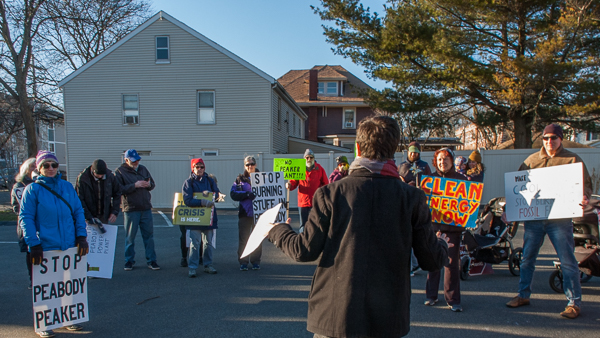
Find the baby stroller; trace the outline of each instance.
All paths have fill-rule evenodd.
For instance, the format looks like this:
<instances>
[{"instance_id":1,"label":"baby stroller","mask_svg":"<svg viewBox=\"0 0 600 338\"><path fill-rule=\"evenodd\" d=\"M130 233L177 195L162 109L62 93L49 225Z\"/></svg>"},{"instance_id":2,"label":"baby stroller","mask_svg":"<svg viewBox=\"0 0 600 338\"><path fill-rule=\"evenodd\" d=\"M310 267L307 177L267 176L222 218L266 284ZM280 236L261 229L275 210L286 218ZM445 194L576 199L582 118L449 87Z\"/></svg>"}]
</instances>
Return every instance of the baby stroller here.
<instances>
[{"instance_id":1,"label":"baby stroller","mask_svg":"<svg viewBox=\"0 0 600 338\"><path fill-rule=\"evenodd\" d=\"M520 266L523 253L521 247L513 248L512 238L516 235L518 228L518 223L514 222L508 223L504 223L501 218L506 203L504 197L498 197L490 200L488 204L483 208L481 215L476 222L477 226L473 232L467 231L463 232L463 237L461 251L461 271L460 278L465 281L471 275L475 274L472 270L476 262L481 263L498 264L508 260L509 271L515 276L520 276ZM476 264L479 266L486 266L483 264Z\"/></svg>"},{"instance_id":2,"label":"baby stroller","mask_svg":"<svg viewBox=\"0 0 600 338\"><path fill-rule=\"evenodd\" d=\"M600 228L600 221L598 215L600 208L600 196L593 195L588 206L584 210L584 217L573 219L573 225L575 252L575 256L578 262L580 273L580 281L584 283L590 280L593 276L600 277L600 242L599 238ZM559 261L554 261L553 263L556 270L551 273L549 280L550 286L556 292L560 293L564 292L563 287L563 275L561 269L561 265Z\"/></svg>"}]
</instances>

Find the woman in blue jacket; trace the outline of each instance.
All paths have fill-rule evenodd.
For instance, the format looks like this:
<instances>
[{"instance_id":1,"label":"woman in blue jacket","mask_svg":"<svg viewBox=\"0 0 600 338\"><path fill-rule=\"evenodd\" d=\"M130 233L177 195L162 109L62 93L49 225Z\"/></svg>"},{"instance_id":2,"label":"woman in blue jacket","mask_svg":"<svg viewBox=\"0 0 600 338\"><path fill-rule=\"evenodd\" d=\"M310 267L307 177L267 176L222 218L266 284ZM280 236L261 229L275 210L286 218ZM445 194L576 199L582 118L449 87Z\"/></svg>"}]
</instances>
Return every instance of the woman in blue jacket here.
<instances>
[{"instance_id":1,"label":"woman in blue jacket","mask_svg":"<svg viewBox=\"0 0 600 338\"><path fill-rule=\"evenodd\" d=\"M201 248L200 245L202 237L204 244L203 262L205 273L216 274L217 270L213 267L212 252L214 248L213 241L214 230L218 228L217 225L218 221L216 211L214 208L212 225L208 226L189 226L191 242L188 255L189 278L196 277L196 269L198 268ZM214 207L214 202L201 199L194 199L193 194L200 192L208 195L209 191L213 193L214 200L217 200L220 192L214 180L205 173L205 164L201 158L191 159L191 167L192 171L189 178L184 183L182 189L184 204L189 207Z\"/></svg>"},{"instance_id":2,"label":"woman in blue jacket","mask_svg":"<svg viewBox=\"0 0 600 338\"><path fill-rule=\"evenodd\" d=\"M32 265L38 265L42 262L44 251L59 250L63 251L76 246L78 247L78 254L82 256L88 253L87 233L83 208L72 184L62 179L58 169L59 163L54 154L48 151L39 151L36 157L36 165L39 175L34 183L29 184L23 193L19 218L19 223L22 229L25 242L29 248ZM53 337L54 333L52 330L37 332L40 337ZM66 328L72 331L82 330L82 325L71 325ZM43 186L43 184L67 201L69 205Z\"/></svg>"}]
</instances>

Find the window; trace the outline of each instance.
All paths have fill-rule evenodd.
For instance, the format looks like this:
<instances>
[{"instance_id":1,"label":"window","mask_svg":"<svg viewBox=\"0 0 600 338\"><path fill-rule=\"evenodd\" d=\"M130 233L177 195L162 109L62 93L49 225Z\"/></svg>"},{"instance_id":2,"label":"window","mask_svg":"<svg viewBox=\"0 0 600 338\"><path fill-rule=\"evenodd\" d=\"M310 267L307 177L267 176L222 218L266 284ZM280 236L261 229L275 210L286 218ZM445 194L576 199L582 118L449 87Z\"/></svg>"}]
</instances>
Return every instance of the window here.
<instances>
[{"instance_id":1,"label":"window","mask_svg":"<svg viewBox=\"0 0 600 338\"><path fill-rule=\"evenodd\" d=\"M331 95L338 95L338 83L336 82L318 82L318 94Z\"/></svg>"},{"instance_id":2,"label":"window","mask_svg":"<svg viewBox=\"0 0 600 338\"><path fill-rule=\"evenodd\" d=\"M139 108L138 95L132 94L122 94L123 110L123 115L124 119L123 124L130 125L135 125L139 124Z\"/></svg>"},{"instance_id":3,"label":"window","mask_svg":"<svg viewBox=\"0 0 600 338\"><path fill-rule=\"evenodd\" d=\"M169 37L167 36L159 36L157 37L156 38L156 62L159 63L169 63L170 59L169 44Z\"/></svg>"},{"instance_id":4,"label":"window","mask_svg":"<svg viewBox=\"0 0 600 338\"><path fill-rule=\"evenodd\" d=\"M55 151L55 129L53 129L53 125L50 125L48 129L48 150L54 153Z\"/></svg>"},{"instance_id":5,"label":"window","mask_svg":"<svg viewBox=\"0 0 600 338\"><path fill-rule=\"evenodd\" d=\"M343 121L343 129L355 129L355 121L356 119L355 108L344 108Z\"/></svg>"},{"instance_id":6,"label":"window","mask_svg":"<svg viewBox=\"0 0 600 338\"><path fill-rule=\"evenodd\" d=\"M215 124L215 91L198 91L198 124Z\"/></svg>"},{"instance_id":7,"label":"window","mask_svg":"<svg viewBox=\"0 0 600 338\"><path fill-rule=\"evenodd\" d=\"M208 150L202 150L202 155L203 157L210 156L218 156L218 150L210 150L206 149Z\"/></svg>"}]
</instances>

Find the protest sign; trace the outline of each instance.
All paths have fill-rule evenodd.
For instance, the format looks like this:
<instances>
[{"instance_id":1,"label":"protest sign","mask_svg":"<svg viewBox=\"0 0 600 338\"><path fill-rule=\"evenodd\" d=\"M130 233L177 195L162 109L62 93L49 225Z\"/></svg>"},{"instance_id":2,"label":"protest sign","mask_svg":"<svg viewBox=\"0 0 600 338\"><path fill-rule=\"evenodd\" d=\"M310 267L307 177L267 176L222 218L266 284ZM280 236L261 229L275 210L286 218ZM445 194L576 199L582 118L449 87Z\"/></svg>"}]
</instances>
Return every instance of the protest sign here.
<instances>
[{"instance_id":1,"label":"protest sign","mask_svg":"<svg viewBox=\"0 0 600 338\"><path fill-rule=\"evenodd\" d=\"M280 203L285 206L287 202L284 175L282 172L259 172L250 174L252 190L256 197L253 201L253 211L255 224L256 224L260 215L277 204ZM286 218L285 213L285 209L284 209L278 213L275 222L285 222Z\"/></svg>"},{"instance_id":2,"label":"protest sign","mask_svg":"<svg viewBox=\"0 0 600 338\"><path fill-rule=\"evenodd\" d=\"M467 228L474 228L483 191L483 183L438 177L429 176L423 175L421 181L420 186L427 196L428 203L432 214L432 222L460 227Z\"/></svg>"},{"instance_id":3,"label":"protest sign","mask_svg":"<svg viewBox=\"0 0 600 338\"><path fill-rule=\"evenodd\" d=\"M184 204L182 193L175 193L172 220L173 225L198 226L208 226L212 225L213 213L213 208L195 207L189 207ZM211 201L213 200L213 194L212 192L205 196L201 193L193 193L194 199L203 199Z\"/></svg>"},{"instance_id":4,"label":"protest sign","mask_svg":"<svg viewBox=\"0 0 600 338\"><path fill-rule=\"evenodd\" d=\"M569 218L580 217L584 214L580 204L583 198L583 163L573 163L569 164L514 172L505 173L506 216L508 221L519 221Z\"/></svg>"},{"instance_id":5,"label":"protest sign","mask_svg":"<svg viewBox=\"0 0 600 338\"><path fill-rule=\"evenodd\" d=\"M105 233L100 233L95 225L87 224L87 239L89 246L89 252L87 256L88 268L87 276L91 277L111 279L113 271L115 252L117 233L117 226L104 224Z\"/></svg>"},{"instance_id":6,"label":"protest sign","mask_svg":"<svg viewBox=\"0 0 600 338\"><path fill-rule=\"evenodd\" d=\"M33 282L32 287L34 319L34 327L36 332L44 331L89 321L88 310L87 283L87 257L77 255L77 248L71 248L64 251L45 251L41 265L33 265Z\"/></svg>"},{"instance_id":7,"label":"protest sign","mask_svg":"<svg viewBox=\"0 0 600 338\"><path fill-rule=\"evenodd\" d=\"M285 180L306 180L306 159L294 159L274 158L273 171L276 172L283 172L285 176L284 177Z\"/></svg>"},{"instance_id":8,"label":"protest sign","mask_svg":"<svg viewBox=\"0 0 600 338\"><path fill-rule=\"evenodd\" d=\"M240 259L246 257L259 247L271 228L271 223L275 223L275 220L280 216L282 207L284 206L280 203L272 208L266 211L259 217L255 227L248 240Z\"/></svg>"}]
</instances>

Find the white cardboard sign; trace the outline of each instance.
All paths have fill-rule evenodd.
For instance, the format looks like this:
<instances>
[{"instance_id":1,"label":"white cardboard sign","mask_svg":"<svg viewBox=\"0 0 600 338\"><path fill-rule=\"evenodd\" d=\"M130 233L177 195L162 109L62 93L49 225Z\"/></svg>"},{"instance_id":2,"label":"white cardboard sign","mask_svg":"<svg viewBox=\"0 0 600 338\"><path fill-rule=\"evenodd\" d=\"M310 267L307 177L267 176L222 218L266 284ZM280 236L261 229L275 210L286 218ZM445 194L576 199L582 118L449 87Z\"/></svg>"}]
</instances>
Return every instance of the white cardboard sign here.
<instances>
[{"instance_id":1,"label":"white cardboard sign","mask_svg":"<svg viewBox=\"0 0 600 338\"><path fill-rule=\"evenodd\" d=\"M240 258L243 258L249 255L261 245L264 238L268 236L268 233L272 227L271 223L275 223L275 221L280 213L283 206L281 202L272 208L266 211L260 216L256 225L249 238L245 248Z\"/></svg>"},{"instance_id":2,"label":"white cardboard sign","mask_svg":"<svg viewBox=\"0 0 600 338\"><path fill-rule=\"evenodd\" d=\"M286 218L285 211L285 207L287 200L287 191L285 187L284 172L260 172L256 173L252 173L250 177L251 179L252 192L257 196L253 201L253 205L254 223L257 224L259 216L269 209L270 209L280 203L284 206L284 210L278 213L275 222L285 222Z\"/></svg>"},{"instance_id":3,"label":"white cardboard sign","mask_svg":"<svg viewBox=\"0 0 600 338\"><path fill-rule=\"evenodd\" d=\"M87 257L77 255L77 247L61 251L45 251L41 265L33 265L33 283L32 287L34 322L34 328L36 332L44 331L89 321L88 310L87 281Z\"/></svg>"},{"instance_id":4,"label":"white cardboard sign","mask_svg":"<svg viewBox=\"0 0 600 338\"><path fill-rule=\"evenodd\" d=\"M508 221L519 221L553 219L559 219L579 217L583 216L583 210L580 204L583 199L583 163L573 163L571 164L521 171L505 173L506 216Z\"/></svg>"},{"instance_id":5,"label":"white cardboard sign","mask_svg":"<svg viewBox=\"0 0 600 338\"><path fill-rule=\"evenodd\" d=\"M111 279L113 272L117 232L118 227L113 225L103 224L106 231L104 234L99 232L97 226L87 224L87 239L89 246L89 251L87 258L89 269L87 275L91 277Z\"/></svg>"}]
</instances>

